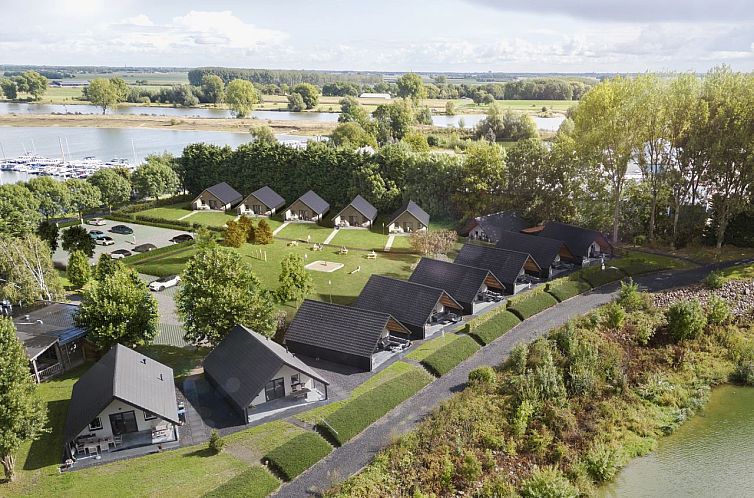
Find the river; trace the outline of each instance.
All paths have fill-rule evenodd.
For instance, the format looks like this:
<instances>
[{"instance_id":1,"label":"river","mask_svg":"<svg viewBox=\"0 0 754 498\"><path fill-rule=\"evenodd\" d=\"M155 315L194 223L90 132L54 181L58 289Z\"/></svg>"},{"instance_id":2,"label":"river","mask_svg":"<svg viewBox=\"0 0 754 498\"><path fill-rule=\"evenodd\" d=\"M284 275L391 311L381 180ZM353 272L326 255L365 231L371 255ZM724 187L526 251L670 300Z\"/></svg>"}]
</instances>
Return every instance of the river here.
<instances>
[{"instance_id":1,"label":"river","mask_svg":"<svg viewBox=\"0 0 754 498\"><path fill-rule=\"evenodd\" d=\"M600 490L601 498L622 497L640 498L657 497L733 497L754 495L754 460L751 455L754 450L754 388L723 386L713 390L709 401L704 410L689 420L670 436L661 439L656 450L647 456L635 459L624 468L612 483Z\"/></svg>"}]
</instances>

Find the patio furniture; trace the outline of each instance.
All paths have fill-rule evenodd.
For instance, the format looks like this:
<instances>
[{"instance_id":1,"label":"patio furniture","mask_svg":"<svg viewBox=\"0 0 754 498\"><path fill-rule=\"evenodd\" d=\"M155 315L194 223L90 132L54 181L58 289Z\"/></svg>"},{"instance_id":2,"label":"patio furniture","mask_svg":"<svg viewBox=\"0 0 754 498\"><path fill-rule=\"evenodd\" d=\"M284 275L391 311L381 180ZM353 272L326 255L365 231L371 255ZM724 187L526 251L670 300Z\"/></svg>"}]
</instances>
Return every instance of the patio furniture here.
<instances>
[{"instance_id":1,"label":"patio furniture","mask_svg":"<svg viewBox=\"0 0 754 498\"><path fill-rule=\"evenodd\" d=\"M375 259L377 258L377 254L373 251L372 251L366 255L366 258L369 259Z\"/></svg>"},{"instance_id":2,"label":"patio furniture","mask_svg":"<svg viewBox=\"0 0 754 498\"><path fill-rule=\"evenodd\" d=\"M122 437L121 435L117 435L113 437L113 444L115 448L116 448L121 445L122 445Z\"/></svg>"},{"instance_id":3,"label":"patio furniture","mask_svg":"<svg viewBox=\"0 0 754 498\"><path fill-rule=\"evenodd\" d=\"M337 254L342 255L346 255L348 254L348 250L344 245L338 252Z\"/></svg>"},{"instance_id":4,"label":"patio furniture","mask_svg":"<svg viewBox=\"0 0 754 498\"><path fill-rule=\"evenodd\" d=\"M293 247L298 246L298 241L293 240L294 241L290 241L288 244L289 247Z\"/></svg>"}]
</instances>

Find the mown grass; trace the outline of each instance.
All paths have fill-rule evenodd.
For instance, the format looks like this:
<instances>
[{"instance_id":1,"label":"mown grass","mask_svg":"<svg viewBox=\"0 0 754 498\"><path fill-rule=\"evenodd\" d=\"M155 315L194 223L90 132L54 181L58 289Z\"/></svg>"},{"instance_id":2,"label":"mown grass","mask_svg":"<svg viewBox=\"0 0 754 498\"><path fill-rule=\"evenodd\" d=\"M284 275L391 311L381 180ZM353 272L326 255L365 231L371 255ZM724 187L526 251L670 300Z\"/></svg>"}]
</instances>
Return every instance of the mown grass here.
<instances>
[{"instance_id":1,"label":"mown grass","mask_svg":"<svg viewBox=\"0 0 754 498\"><path fill-rule=\"evenodd\" d=\"M471 356L480 349L479 344L471 337L467 335L463 335L451 343L445 345L426 357L421 362L430 372L439 377L446 374L463 361Z\"/></svg>"},{"instance_id":2,"label":"mown grass","mask_svg":"<svg viewBox=\"0 0 754 498\"><path fill-rule=\"evenodd\" d=\"M656 271L671 269L687 269L697 266L687 261L667 256L634 251L629 251L622 257L614 260L610 262L610 266L614 266L622 270L630 276L633 276Z\"/></svg>"},{"instance_id":3,"label":"mown grass","mask_svg":"<svg viewBox=\"0 0 754 498\"><path fill-rule=\"evenodd\" d=\"M232 478L223 484L211 491L202 495L202 498L263 498L269 495L276 490L280 485L280 481L261 466L252 466L247 470Z\"/></svg>"},{"instance_id":4,"label":"mown grass","mask_svg":"<svg viewBox=\"0 0 754 498\"><path fill-rule=\"evenodd\" d=\"M324 227L314 223L291 223L284 227L281 231L276 234L277 237L294 240L305 241L309 238L308 241L312 243L323 243L327 236L332 232L333 228Z\"/></svg>"},{"instance_id":5,"label":"mown grass","mask_svg":"<svg viewBox=\"0 0 754 498\"><path fill-rule=\"evenodd\" d=\"M213 212L201 211L184 220L185 221L202 225L217 227L222 227L229 221L235 220L236 215L222 212Z\"/></svg>"},{"instance_id":6,"label":"mown grass","mask_svg":"<svg viewBox=\"0 0 754 498\"><path fill-rule=\"evenodd\" d=\"M737 265L726 268L719 271L725 283L726 282L737 280L749 280L754 279L754 264L745 264L743 265Z\"/></svg>"},{"instance_id":7,"label":"mown grass","mask_svg":"<svg viewBox=\"0 0 754 498\"><path fill-rule=\"evenodd\" d=\"M580 277L588 283L592 288L596 288L606 284L626 278L626 274L621 270L617 268L607 268L603 271L600 266L583 268L579 273Z\"/></svg>"},{"instance_id":8,"label":"mown grass","mask_svg":"<svg viewBox=\"0 0 754 498\"><path fill-rule=\"evenodd\" d=\"M567 300L591 289L591 285L579 278L577 274L572 276L557 280L547 284L545 290L560 302Z\"/></svg>"},{"instance_id":9,"label":"mown grass","mask_svg":"<svg viewBox=\"0 0 754 498\"><path fill-rule=\"evenodd\" d=\"M373 231L362 229L341 229L330 243L336 245L342 245L348 248L355 248L367 250L380 251L384 249L388 236Z\"/></svg>"},{"instance_id":10,"label":"mown grass","mask_svg":"<svg viewBox=\"0 0 754 498\"><path fill-rule=\"evenodd\" d=\"M421 361L445 346L459 339L461 336L454 333L447 333L437 337L427 340L409 353L406 357L407 358L417 361Z\"/></svg>"},{"instance_id":11,"label":"mown grass","mask_svg":"<svg viewBox=\"0 0 754 498\"><path fill-rule=\"evenodd\" d=\"M514 300L509 301L508 310L522 320L525 320L559 303L553 296L543 291L536 290L528 293Z\"/></svg>"},{"instance_id":12,"label":"mown grass","mask_svg":"<svg viewBox=\"0 0 754 498\"><path fill-rule=\"evenodd\" d=\"M263 458L273 470L287 481L292 480L331 452L333 447L318 434L313 432L306 432L294 438L266 454Z\"/></svg>"},{"instance_id":13,"label":"mown grass","mask_svg":"<svg viewBox=\"0 0 754 498\"><path fill-rule=\"evenodd\" d=\"M469 327L469 335L473 337L478 341L485 345L489 344L506 333L521 322L519 318L508 310L499 311L495 310L497 313L493 316L479 325L473 328Z\"/></svg>"}]
</instances>

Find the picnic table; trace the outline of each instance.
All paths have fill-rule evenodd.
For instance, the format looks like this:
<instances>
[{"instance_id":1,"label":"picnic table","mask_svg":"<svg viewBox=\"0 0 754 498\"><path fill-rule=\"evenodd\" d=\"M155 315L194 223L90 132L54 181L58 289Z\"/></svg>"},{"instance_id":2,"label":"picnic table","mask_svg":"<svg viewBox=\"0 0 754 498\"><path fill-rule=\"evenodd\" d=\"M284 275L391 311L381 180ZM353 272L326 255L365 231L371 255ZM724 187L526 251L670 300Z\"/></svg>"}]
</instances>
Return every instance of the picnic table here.
<instances>
[{"instance_id":1,"label":"picnic table","mask_svg":"<svg viewBox=\"0 0 754 498\"><path fill-rule=\"evenodd\" d=\"M366 255L367 260L368 259L376 259L377 257L377 255L373 250Z\"/></svg>"},{"instance_id":2,"label":"picnic table","mask_svg":"<svg viewBox=\"0 0 754 498\"><path fill-rule=\"evenodd\" d=\"M341 247L337 254L342 255L347 255L348 253L348 249L345 247Z\"/></svg>"}]
</instances>

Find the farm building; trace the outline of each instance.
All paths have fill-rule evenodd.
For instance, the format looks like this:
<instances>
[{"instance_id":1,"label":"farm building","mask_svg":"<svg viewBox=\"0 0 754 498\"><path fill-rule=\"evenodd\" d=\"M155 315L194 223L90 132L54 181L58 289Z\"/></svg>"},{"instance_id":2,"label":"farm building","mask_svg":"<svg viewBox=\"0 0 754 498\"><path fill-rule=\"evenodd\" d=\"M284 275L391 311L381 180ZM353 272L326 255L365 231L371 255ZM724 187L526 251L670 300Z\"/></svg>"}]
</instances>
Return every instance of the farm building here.
<instances>
[{"instance_id":1,"label":"farm building","mask_svg":"<svg viewBox=\"0 0 754 498\"><path fill-rule=\"evenodd\" d=\"M443 289L457 302L463 307L464 314L473 314L483 309L493 302L501 297L505 290L505 286L489 270L460 264L426 258L422 257L408 281Z\"/></svg>"},{"instance_id":2,"label":"farm building","mask_svg":"<svg viewBox=\"0 0 754 498\"><path fill-rule=\"evenodd\" d=\"M529 223L515 213L502 211L500 212L481 216L471 219L460 232L460 236L467 236L471 239L493 242L500 240L502 234L509 232L518 232L529 227Z\"/></svg>"},{"instance_id":3,"label":"farm building","mask_svg":"<svg viewBox=\"0 0 754 498\"><path fill-rule=\"evenodd\" d=\"M541 269L532 257L527 253L512 251L485 246L466 243L462 248L455 260L456 263L489 270L497 279L505 285L506 291L510 294L514 294L523 289L528 287L528 282L522 280L527 270L534 273L541 273Z\"/></svg>"},{"instance_id":4,"label":"farm building","mask_svg":"<svg viewBox=\"0 0 754 498\"><path fill-rule=\"evenodd\" d=\"M389 314L305 299L285 334L285 344L290 351L296 354L356 367L364 371L370 371L398 351L404 349L409 345L410 331Z\"/></svg>"},{"instance_id":5,"label":"farm building","mask_svg":"<svg viewBox=\"0 0 754 498\"><path fill-rule=\"evenodd\" d=\"M236 208L238 214L242 215L265 216L270 216L275 214L277 210L284 206L285 200L270 187L265 186L248 195Z\"/></svg>"},{"instance_id":6,"label":"farm building","mask_svg":"<svg viewBox=\"0 0 754 498\"><path fill-rule=\"evenodd\" d=\"M443 327L450 314L463 312L463 307L443 289L380 275L372 275L352 307L388 313L410 330L412 334L412 338L423 339L432 335Z\"/></svg>"},{"instance_id":7,"label":"farm building","mask_svg":"<svg viewBox=\"0 0 754 498\"><path fill-rule=\"evenodd\" d=\"M409 233L427 230L429 224L430 216L424 210L411 200L409 200L396 211L391 218L388 224L388 232L392 234Z\"/></svg>"},{"instance_id":8,"label":"farm building","mask_svg":"<svg viewBox=\"0 0 754 498\"><path fill-rule=\"evenodd\" d=\"M390 100L392 96L388 93L378 93L364 92L359 95L359 98L372 99L377 99Z\"/></svg>"},{"instance_id":9,"label":"farm building","mask_svg":"<svg viewBox=\"0 0 754 498\"><path fill-rule=\"evenodd\" d=\"M209 382L219 390L248 424L250 414L256 408L267 403L276 402L275 407L283 408L326 399L328 382L318 373L274 341L258 334L241 325L236 325L203 361L204 371Z\"/></svg>"},{"instance_id":10,"label":"farm building","mask_svg":"<svg viewBox=\"0 0 754 498\"><path fill-rule=\"evenodd\" d=\"M290 205L285 213L285 221L311 221L316 222L321 220L330 207L328 203L313 191L309 190Z\"/></svg>"},{"instance_id":11,"label":"farm building","mask_svg":"<svg viewBox=\"0 0 754 498\"><path fill-rule=\"evenodd\" d=\"M374 206L361 196L357 195L354 199L337 214L333 219L335 227L366 228L371 227L377 215L377 210Z\"/></svg>"},{"instance_id":12,"label":"farm building","mask_svg":"<svg viewBox=\"0 0 754 498\"><path fill-rule=\"evenodd\" d=\"M193 210L217 210L224 211L230 209L241 201L244 197L227 183L223 182L207 188L203 191L192 201L191 205Z\"/></svg>"},{"instance_id":13,"label":"farm building","mask_svg":"<svg viewBox=\"0 0 754 498\"><path fill-rule=\"evenodd\" d=\"M574 256L564 242L560 240L552 239L542 236L536 236L523 233L508 232L498 240L496 247L503 249L528 253L534 258L541 270L538 275L527 270L529 273L542 278L551 278L560 265L561 260L570 261L574 261Z\"/></svg>"},{"instance_id":14,"label":"farm building","mask_svg":"<svg viewBox=\"0 0 754 498\"><path fill-rule=\"evenodd\" d=\"M613 247L600 231L575 226L557 222L548 222L541 229L532 231L539 236L563 241L575 258L574 262L578 264L588 264L590 259L598 258L604 255L613 256Z\"/></svg>"}]
</instances>

